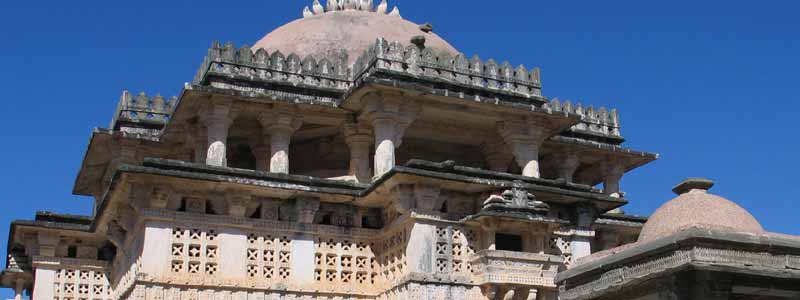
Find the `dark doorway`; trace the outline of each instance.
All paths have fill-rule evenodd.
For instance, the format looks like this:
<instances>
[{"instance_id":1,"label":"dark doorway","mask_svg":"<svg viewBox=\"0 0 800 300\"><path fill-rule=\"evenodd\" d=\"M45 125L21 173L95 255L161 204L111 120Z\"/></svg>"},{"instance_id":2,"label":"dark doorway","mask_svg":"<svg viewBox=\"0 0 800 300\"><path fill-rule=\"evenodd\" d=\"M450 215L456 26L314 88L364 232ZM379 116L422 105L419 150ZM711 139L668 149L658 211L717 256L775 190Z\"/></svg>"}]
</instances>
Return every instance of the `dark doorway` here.
<instances>
[{"instance_id":1,"label":"dark doorway","mask_svg":"<svg viewBox=\"0 0 800 300\"><path fill-rule=\"evenodd\" d=\"M500 250L522 252L522 240L521 236L517 235L507 234L501 234L499 233L495 235L496 250Z\"/></svg>"}]
</instances>

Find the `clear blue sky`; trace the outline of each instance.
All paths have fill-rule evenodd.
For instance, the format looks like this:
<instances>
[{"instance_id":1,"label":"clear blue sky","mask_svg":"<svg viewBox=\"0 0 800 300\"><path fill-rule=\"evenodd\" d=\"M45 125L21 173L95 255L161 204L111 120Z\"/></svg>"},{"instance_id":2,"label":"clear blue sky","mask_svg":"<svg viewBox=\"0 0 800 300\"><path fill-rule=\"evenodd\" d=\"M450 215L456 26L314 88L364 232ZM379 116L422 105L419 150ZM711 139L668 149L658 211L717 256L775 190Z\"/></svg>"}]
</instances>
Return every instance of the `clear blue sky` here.
<instances>
[{"instance_id":1,"label":"clear blue sky","mask_svg":"<svg viewBox=\"0 0 800 300\"><path fill-rule=\"evenodd\" d=\"M800 77L800 1L449 1L396 0L404 17L417 23L432 22L436 31L465 54L543 68L544 95L620 109L627 147L661 153L661 159L627 175L622 184L632 202L626 211L646 215L673 196L669 188L687 176L703 176L717 180L715 192L734 200L752 212L768 230L800 235L797 213L799 155ZM12 219L31 218L37 209L88 215L91 199L69 194L92 128L107 126L122 89L175 96L184 82L191 80L212 40L232 41L238 45L251 44L278 26L301 16L301 9L313 0L203 1L41 1L0 1L0 113L4 147L0 147L0 186L5 207L0 219L0 239L5 246L8 224Z\"/></svg>"}]
</instances>

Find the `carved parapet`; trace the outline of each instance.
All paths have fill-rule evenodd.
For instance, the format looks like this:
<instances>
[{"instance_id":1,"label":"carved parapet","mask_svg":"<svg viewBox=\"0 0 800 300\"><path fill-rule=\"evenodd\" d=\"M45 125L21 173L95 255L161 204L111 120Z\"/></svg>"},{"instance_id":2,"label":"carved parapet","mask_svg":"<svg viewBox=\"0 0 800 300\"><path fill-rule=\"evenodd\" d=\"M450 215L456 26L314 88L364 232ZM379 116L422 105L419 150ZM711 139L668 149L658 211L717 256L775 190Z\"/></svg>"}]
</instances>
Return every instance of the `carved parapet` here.
<instances>
[{"instance_id":1,"label":"carved parapet","mask_svg":"<svg viewBox=\"0 0 800 300\"><path fill-rule=\"evenodd\" d=\"M430 48L419 49L416 45L405 46L398 42L390 42L381 38L360 57L356 61L353 67L353 72L356 80L370 68L403 73L417 77L430 78L455 84L480 89L499 91L525 97L536 97L541 96L541 85L540 70L536 68L529 70L521 65L515 68L507 61L499 65L493 60L484 61L475 55L471 60L460 54L455 56L444 53L436 53Z\"/></svg>"},{"instance_id":2,"label":"carved parapet","mask_svg":"<svg viewBox=\"0 0 800 300\"><path fill-rule=\"evenodd\" d=\"M178 101L177 97L166 99L159 95L149 96L143 92L134 97L131 93L126 90L122 94L110 126L113 129L122 131L152 135L158 134L160 130L168 121L173 112Z\"/></svg>"},{"instance_id":3,"label":"carved parapet","mask_svg":"<svg viewBox=\"0 0 800 300\"><path fill-rule=\"evenodd\" d=\"M270 53L265 49L254 50L247 46L237 49L229 42L223 46L214 41L194 80L194 84L203 84L209 75L214 75L229 78L251 80L324 89L343 90L349 88L351 84L347 77L348 69L345 63L347 57L338 57L324 58L318 61L314 57L310 56L303 58L293 53L286 55L278 51Z\"/></svg>"},{"instance_id":4,"label":"carved parapet","mask_svg":"<svg viewBox=\"0 0 800 300\"><path fill-rule=\"evenodd\" d=\"M476 284L482 285L487 284L495 285L500 284L519 285L533 287L539 287L552 288L556 287L555 278L560 267L564 262L562 257L554 255L494 250L483 250L476 253L473 257L471 262L476 278Z\"/></svg>"},{"instance_id":5,"label":"carved parapet","mask_svg":"<svg viewBox=\"0 0 800 300\"><path fill-rule=\"evenodd\" d=\"M556 112L560 112L579 115L582 121L573 126L569 131L612 137L621 138L618 110L614 109L608 110L603 107L596 109L591 106L585 107L580 103L573 104L571 101L561 101L558 99L553 99L545 106L550 110Z\"/></svg>"}]
</instances>

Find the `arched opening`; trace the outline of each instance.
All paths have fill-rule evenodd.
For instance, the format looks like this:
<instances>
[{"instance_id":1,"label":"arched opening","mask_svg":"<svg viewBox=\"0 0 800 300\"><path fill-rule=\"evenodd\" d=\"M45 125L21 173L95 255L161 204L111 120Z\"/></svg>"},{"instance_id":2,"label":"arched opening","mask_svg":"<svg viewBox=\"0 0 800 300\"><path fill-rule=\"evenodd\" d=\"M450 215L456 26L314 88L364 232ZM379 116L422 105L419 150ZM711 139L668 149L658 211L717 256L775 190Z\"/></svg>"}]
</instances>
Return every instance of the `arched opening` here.
<instances>
[{"instance_id":1,"label":"arched opening","mask_svg":"<svg viewBox=\"0 0 800 300\"><path fill-rule=\"evenodd\" d=\"M256 170L256 158L253 154L252 148L246 144L236 144L229 147L228 154L227 153L228 161L228 166L234 168Z\"/></svg>"}]
</instances>

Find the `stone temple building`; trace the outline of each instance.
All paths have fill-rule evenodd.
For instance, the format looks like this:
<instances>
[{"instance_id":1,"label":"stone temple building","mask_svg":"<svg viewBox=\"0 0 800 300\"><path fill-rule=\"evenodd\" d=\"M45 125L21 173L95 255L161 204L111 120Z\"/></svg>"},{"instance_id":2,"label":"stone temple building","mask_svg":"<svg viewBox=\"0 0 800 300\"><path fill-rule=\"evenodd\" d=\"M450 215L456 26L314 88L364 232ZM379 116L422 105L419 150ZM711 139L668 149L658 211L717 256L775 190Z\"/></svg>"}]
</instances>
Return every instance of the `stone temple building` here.
<instances>
[{"instance_id":1,"label":"stone temple building","mask_svg":"<svg viewBox=\"0 0 800 300\"><path fill-rule=\"evenodd\" d=\"M33 220L14 221L10 228L6 268L0 276L0 284L38 300L374 300L427 299L446 300L675 299L800 299L800 238L765 233L756 220L733 203L705 192L711 183L692 179L676 189L682 194L648 219L624 214L620 208L629 202L619 183L625 173L657 159L657 155L624 148L617 111L543 97L540 69L466 56L436 34L430 24L417 25L402 18L397 8L367 0L330 0L324 5L315 0L299 19L270 32L252 47L213 43L193 80L174 99L123 92L109 128L94 129L72 192L95 198L91 217L38 212Z\"/></svg>"}]
</instances>

